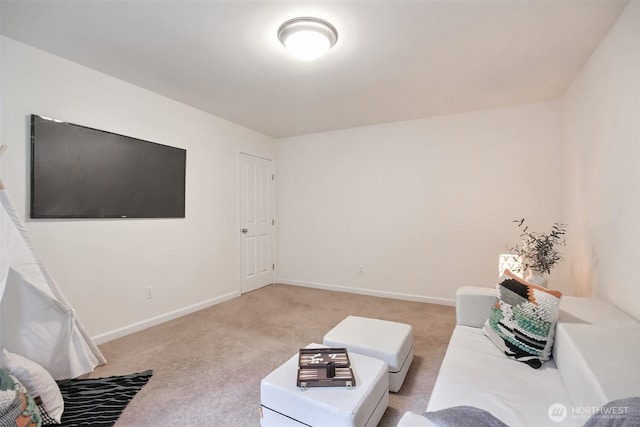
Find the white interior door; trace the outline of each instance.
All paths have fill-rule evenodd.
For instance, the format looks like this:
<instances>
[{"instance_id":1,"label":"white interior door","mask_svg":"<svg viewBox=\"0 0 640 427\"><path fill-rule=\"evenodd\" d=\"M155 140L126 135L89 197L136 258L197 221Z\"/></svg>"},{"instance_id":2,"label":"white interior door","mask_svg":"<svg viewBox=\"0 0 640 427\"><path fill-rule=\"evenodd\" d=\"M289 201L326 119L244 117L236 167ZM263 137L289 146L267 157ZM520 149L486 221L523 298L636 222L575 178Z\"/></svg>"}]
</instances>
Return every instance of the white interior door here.
<instances>
[{"instance_id":1,"label":"white interior door","mask_svg":"<svg viewBox=\"0 0 640 427\"><path fill-rule=\"evenodd\" d=\"M240 203L241 229L241 293L245 293L273 283L274 272L273 255L273 236L274 232L273 207L273 173L271 160L241 153L240 157L241 177Z\"/></svg>"}]
</instances>

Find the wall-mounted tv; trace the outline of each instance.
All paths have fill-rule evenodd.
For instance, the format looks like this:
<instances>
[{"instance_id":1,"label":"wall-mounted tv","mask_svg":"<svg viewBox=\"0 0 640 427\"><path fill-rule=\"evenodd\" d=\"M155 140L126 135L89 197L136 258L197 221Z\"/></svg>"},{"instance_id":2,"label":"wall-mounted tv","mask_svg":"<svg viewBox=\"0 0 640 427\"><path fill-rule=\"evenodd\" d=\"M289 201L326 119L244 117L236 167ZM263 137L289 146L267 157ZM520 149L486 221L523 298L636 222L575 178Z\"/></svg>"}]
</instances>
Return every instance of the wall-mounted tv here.
<instances>
[{"instance_id":1,"label":"wall-mounted tv","mask_svg":"<svg viewBox=\"0 0 640 427\"><path fill-rule=\"evenodd\" d=\"M31 115L31 197L30 210L31 218L185 218L185 190L186 150L35 115Z\"/></svg>"}]
</instances>

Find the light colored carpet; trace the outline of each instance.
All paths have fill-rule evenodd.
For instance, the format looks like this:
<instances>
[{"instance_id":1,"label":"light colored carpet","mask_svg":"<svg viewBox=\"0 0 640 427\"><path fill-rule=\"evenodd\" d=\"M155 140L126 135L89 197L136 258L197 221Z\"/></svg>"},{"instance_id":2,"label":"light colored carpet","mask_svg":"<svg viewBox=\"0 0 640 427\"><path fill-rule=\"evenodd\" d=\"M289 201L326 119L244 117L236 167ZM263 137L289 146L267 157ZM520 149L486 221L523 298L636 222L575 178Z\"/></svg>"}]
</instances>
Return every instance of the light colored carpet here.
<instances>
[{"instance_id":1,"label":"light colored carpet","mask_svg":"<svg viewBox=\"0 0 640 427\"><path fill-rule=\"evenodd\" d=\"M414 334L414 359L401 391L390 394L389 406L379 426L395 426L404 412L410 410L420 413L425 409L451 334L455 325L455 311L452 307L275 284L243 295L237 298L180 318L104 344L100 347L109 363L90 374L91 378L127 374L152 369L154 373L150 381L132 401L122 415L116 426L166 426L189 425L234 427L259 426L260 380L310 342L322 343L324 334L348 315L371 317L411 324Z\"/></svg>"}]
</instances>

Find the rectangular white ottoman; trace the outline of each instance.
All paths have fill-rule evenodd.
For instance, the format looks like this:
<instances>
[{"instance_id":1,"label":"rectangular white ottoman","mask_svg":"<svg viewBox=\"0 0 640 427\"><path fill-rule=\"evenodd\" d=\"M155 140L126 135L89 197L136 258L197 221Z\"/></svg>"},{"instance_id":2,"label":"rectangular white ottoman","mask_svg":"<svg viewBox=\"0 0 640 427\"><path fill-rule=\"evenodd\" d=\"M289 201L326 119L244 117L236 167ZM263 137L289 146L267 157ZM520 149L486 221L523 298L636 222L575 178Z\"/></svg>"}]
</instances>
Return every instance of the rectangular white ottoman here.
<instances>
[{"instance_id":1,"label":"rectangular white ottoman","mask_svg":"<svg viewBox=\"0 0 640 427\"><path fill-rule=\"evenodd\" d=\"M356 382L355 387L311 387L303 391L296 386L298 362L298 354L293 355L289 360L266 376L261 382L261 418L260 422L262 427L312 426L317 427L372 427L377 426L388 405L388 377L386 364L380 360L359 354L348 353ZM318 344L312 344L306 347L325 347Z\"/></svg>"},{"instance_id":2,"label":"rectangular white ottoman","mask_svg":"<svg viewBox=\"0 0 640 427\"><path fill-rule=\"evenodd\" d=\"M354 316L348 316L324 336L323 344L332 347L346 347L350 353L354 352L370 356L383 361L388 365L389 375L389 390L395 393L401 388L413 358L413 333L410 325L401 323L376 319Z\"/></svg>"}]
</instances>

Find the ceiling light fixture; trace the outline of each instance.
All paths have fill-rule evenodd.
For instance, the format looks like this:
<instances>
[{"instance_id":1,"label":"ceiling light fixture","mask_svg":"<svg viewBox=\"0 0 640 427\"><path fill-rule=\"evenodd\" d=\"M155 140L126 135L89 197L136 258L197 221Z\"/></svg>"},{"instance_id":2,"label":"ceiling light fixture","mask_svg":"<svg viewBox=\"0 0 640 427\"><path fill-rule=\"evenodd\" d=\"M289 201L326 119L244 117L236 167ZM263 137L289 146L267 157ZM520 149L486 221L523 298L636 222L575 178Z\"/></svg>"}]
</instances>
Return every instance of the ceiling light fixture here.
<instances>
[{"instance_id":1,"label":"ceiling light fixture","mask_svg":"<svg viewBox=\"0 0 640 427\"><path fill-rule=\"evenodd\" d=\"M282 44L298 58L302 60L313 60L325 54L336 42L338 37L337 30L328 22L318 18L308 17L298 17L285 22L278 28L278 38Z\"/></svg>"}]
</instances>

